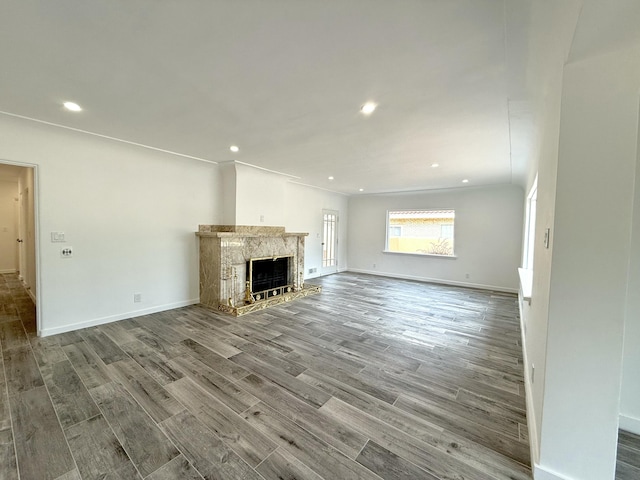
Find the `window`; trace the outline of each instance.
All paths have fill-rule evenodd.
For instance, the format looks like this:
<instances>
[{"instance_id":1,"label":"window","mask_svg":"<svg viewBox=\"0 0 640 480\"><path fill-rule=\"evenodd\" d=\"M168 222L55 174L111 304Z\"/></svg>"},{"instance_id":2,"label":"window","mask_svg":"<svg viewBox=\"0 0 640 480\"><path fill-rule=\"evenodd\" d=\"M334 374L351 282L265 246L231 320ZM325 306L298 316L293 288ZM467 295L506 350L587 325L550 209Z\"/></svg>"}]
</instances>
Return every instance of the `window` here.
<instances>
[{"instance_id":1,"label":"window","mask_svg":"<svg viewBox=\"0 0 640 480\"><path fill-rule=\"evenodd\" d=\"M402 236L402 227L400 226L389 226L389 237L398 237Z\"/></svg>"},{"instance_id":2,"label":"window","mask_svg":"<svg viewBox=\"0 0 640 480\"><path fill-rule=\"evenodd\" d=\"M524 242L523 255L523 268L533 270L533 265L534 254L535 236L536 210L537 204L537 174L527 198Z\"/></svg>"},{"instance_id":3,"label":"window","mask_svg":"<svg viewBox=\"0 0 640 480\"><path fill-rule=\"evenodd\" d=\"M454 228L455 210L398 210L396 211L388 211L387 218L387 234L386 251L391 252L435 255L454 256Z\"/></svg>"}]
</instances>

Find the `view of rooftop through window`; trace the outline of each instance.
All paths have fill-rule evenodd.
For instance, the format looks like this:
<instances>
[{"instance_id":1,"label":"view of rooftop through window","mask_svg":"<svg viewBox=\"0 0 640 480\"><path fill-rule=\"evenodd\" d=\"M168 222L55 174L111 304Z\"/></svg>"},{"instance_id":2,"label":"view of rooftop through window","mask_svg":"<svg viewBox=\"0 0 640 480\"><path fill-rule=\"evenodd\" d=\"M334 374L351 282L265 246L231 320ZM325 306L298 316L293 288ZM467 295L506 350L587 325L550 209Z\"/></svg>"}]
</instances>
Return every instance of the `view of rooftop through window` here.
<instances>
[{"instance_id":1,"label":"view of rooftop through window","mask_svg":"<svg viewBox=\"0 0 640 480\"><path fill-rule=\"evenodd\" d=\"M450 256L454 256L454 228L455 210L405 210L403 211L389 211L387 221L387 245L386 250L392 252Z\"/></svg>"}]
</instances>

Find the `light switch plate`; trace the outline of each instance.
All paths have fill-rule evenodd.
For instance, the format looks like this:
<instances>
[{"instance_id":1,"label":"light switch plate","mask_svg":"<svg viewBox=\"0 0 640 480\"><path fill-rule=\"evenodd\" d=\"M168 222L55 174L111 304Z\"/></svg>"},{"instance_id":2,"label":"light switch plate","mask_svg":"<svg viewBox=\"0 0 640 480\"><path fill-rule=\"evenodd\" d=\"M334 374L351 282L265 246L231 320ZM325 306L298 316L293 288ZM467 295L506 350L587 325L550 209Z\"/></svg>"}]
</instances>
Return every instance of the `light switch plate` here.
<instances>
[{"instance_id":1,"label":"light switch plate","mask_svg":"<svg viewBox=\"0 0 640 480\"><path fill-rule=\"evenodd\" d=\"M550 228L546 228L544 238L544 245L548 250L550 243Z\"/></svg>"},{"instance_id":2,"label":"light switch plate","mask_svg":"<svg viewBox=\"0 0 640 480\"><path fill-rule=\"evenodd\" d=\"M51 232L51 242L54 243L58 243L65 242L65 233L63 232Z\"/></svg>"}]
</instances>

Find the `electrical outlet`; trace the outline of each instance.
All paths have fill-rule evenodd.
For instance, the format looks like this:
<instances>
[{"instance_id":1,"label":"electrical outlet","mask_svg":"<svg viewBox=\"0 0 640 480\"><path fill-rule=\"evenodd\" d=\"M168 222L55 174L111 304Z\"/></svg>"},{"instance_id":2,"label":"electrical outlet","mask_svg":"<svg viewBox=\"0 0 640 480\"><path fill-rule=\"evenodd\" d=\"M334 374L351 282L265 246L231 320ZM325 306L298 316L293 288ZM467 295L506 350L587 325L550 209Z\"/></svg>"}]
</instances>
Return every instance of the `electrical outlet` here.
<instances>
[{"instance_id":1,"label":"electrical outlet","mask_svg":"<svg viewBox=\"0 0 640 480\"><path fill-rule=\"evenodd\" d=\"M469 279L470 278L470 274L468 273L466 273L465 276L466 279Z\"/></svg>"},{"instance_id":2,"label":"electrical outlet","mask_svg":"<svg viewBox=\"0 0 640 480\"><path fill-rule=\"evenodd\" d=\"M73 255L73 248L69 246L65 247L63 247L60 252L61 252L61 257L64 258L71 258Z\"/></svg>"},{"instance_id":3,"label":"electrical outlet","mask_svg":"<svg viewBox=\"0 0 640 480\"><path fill-rule=\"evenodd\" d=\"M141 303L142 299L142 294L140 293L134 293L133 297L134 303Z\"/></svg>"},{"instance_id":4,"label":"electrical outlet","mask_svg":"<svg viewBox=\"0 0 640 480\"><path fill-rule=\"evenodd\" d=\"M376 264L374 262L373 266L374 270L376 268Z\"/></svg>"}]
</instances>

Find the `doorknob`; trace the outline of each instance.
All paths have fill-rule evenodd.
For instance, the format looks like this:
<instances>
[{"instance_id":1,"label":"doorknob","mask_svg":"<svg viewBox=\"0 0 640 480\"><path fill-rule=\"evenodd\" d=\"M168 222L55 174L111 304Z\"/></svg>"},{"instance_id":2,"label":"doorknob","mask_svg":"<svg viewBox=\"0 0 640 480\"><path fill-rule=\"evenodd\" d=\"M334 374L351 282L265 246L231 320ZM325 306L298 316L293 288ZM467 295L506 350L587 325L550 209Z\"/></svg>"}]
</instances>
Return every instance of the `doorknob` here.
<instances>
[{"instance_id":1,"label":"doorknob","mask_svg":"<svg viewBox=\"0 0 640 480\"><path fill-rule=\"evenodd\" d=\"M15 240L19 243L23 243L23 239L17 239Z\"/></svg>"}]
</instances>

